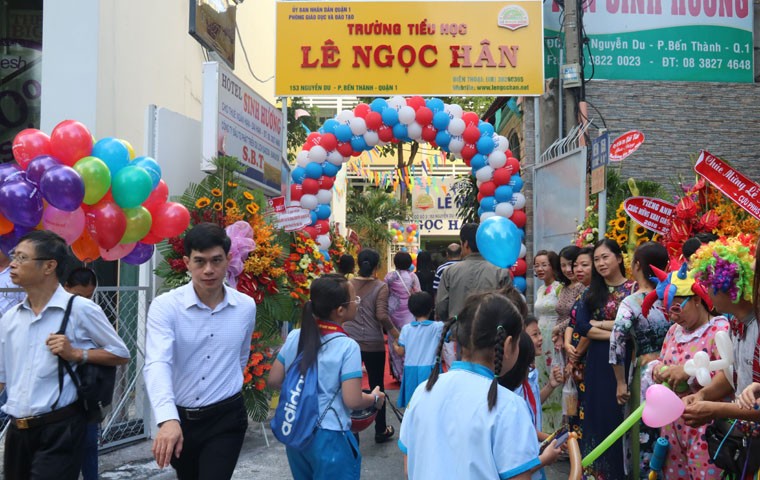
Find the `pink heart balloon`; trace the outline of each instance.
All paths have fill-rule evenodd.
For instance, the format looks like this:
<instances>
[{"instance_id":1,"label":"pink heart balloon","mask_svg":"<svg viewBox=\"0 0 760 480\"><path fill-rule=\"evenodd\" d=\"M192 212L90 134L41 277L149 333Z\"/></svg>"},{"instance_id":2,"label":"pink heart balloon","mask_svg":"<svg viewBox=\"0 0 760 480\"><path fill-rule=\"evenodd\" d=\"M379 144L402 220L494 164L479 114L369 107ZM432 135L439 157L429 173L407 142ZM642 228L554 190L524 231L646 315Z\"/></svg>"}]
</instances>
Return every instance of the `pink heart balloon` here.
<instances>
[{"instance_id":1,"label":"pink heart balloon","mask_svg":"<svg viewBox=\"0 0 760 480\"><path fill-rule=\"evenodd\" d=\"M642 415L642 419L647 426L654 428L659 428L674 422L683 414L685 408L681 399L672 391L668 388L662 385L651 385L646 392L646 403Z\"/></svg>"}]
</instances>

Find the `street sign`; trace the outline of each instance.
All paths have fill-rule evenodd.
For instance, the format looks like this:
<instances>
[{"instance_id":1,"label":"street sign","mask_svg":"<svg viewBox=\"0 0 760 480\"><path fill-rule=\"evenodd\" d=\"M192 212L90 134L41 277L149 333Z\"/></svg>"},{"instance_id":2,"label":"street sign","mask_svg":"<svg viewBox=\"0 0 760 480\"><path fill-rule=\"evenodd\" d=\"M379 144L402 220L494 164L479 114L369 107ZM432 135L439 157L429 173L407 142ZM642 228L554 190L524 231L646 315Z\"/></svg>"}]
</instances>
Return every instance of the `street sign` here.
<instances>
[{"instance_id":1,"label":"street sign","mask_svg":"<svg viewBox=\"0 0 760 480\"><path fill-rule=\"evenodd\" d=\"M754 217L760 221L760 185L748 178L705 150L702 150L694 167L695 171L701 175L709 182L730 199L741 207Z\"/></svg>"},{"instance_id":2,"label":"street sign","mask_svg":"<svg viewBox=\"0 0 760 480\"><path fill-rule=\"evenodd\" d=\"M606 166L609 160L609 134L606 132L592 140L591 173L591 194L599 193L606 188Z\"/></svg>"}]
</instances>

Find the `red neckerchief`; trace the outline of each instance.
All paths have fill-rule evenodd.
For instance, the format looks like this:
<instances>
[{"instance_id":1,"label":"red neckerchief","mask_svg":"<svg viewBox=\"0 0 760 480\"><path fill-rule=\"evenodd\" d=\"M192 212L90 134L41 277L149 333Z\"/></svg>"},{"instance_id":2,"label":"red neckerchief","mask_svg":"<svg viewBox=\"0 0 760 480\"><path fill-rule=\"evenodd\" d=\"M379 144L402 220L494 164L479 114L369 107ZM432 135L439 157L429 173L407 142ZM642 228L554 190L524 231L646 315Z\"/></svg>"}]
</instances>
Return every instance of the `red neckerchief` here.
<instances>
[{"instance_id":1,"label":"red neckerchief","mask_svg":"<svg viewBox=\"0 0 760 480\"><path fill-rule=\"evenodd\" d=\"M321 320L317 320L317 325L319 329L322 336L327 335L333 333L339 333L346 334L345 330L339 325L335 323Z\"/></svg>"},{"instance_id":2,"label":"red neckerchief","mask_svg":"<svg viewBox=\"0 0 760 480\"><path fill-rule=\"evenodd\" d=\"M731 332L733 336L738 338L742 340L744 339L745 331L746 331L745 324L743 323L735 317L733 317L730 322Z\"/></svg>"},{"instance_id":3,"label":"red neckerchief","mask_svg":"<svg viewBox=\"0 0 760 480\"><path fill-rule=\"evenodd\" d=\"M530 407L533 412L534 417L537 421L537 409L536 400L529 383L527 379L522 382L523 392L523 396L528 402Z\"/></svg>"}]
</instances>

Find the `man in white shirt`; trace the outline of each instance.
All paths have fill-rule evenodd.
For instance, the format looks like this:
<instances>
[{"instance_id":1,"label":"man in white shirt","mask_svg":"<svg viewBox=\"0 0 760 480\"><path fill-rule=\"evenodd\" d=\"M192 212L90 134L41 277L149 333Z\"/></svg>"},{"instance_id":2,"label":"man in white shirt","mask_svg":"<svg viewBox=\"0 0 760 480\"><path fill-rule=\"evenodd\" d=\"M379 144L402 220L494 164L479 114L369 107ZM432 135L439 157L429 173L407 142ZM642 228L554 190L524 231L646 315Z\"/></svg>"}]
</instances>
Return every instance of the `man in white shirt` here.
<instances>
[{"instance_id":1,"label":"man in white shirt","mask_svg":"<svg viewBox=\"0 0 760 480\"><path fill-rule=\"evenodd\" d=\"M234 471L247 427L247 416L242 397L243 371L249 359L251 336L255 327L256 306L253 299L225 285L231 241L224 230L216 224L201 223L188 230L184 240L184 260L191 278L191 282L158 297L151 304L148 315L145 368L143 374L159 431L153 445L153 454L160 468L172 464L180 479L229 479Z\"/></svg>"},{"instance_id":2,"label":"man in white shirt","mask_svg":"<svg viewBox=\"0 0 760 480\"><path fill-rule=\"evenodd\" d=\"M74 300L66 330L63 334L50 333L59 331L70 296L59 283L68 253L65 241L53 232L36 230L24 235L11 253L10 276L13 282L24 289L26 296L24 302L11 308L0 321L0 383L5 385L9 399L2 409L10 418L10 427L6 436L4 471L7 479L52 478L64 480L78 480L82 460L87 420L81 405L77 400L77 390L69 375L65 374L59 383L59 358L72 363L116 366L129 362L129 352L99 307L88 299L78 298Z\"/></svg>"}]
</instances>

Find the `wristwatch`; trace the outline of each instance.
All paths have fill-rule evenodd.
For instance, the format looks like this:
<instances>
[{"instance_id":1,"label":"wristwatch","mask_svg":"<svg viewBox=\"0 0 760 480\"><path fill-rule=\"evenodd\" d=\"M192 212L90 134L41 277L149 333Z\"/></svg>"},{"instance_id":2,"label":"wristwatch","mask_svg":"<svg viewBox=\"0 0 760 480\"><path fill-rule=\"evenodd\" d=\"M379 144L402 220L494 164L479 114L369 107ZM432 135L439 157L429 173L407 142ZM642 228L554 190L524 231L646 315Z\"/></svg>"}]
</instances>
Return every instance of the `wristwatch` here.
<instances>
[{"instance_id":1,"label":"wristwatch","mask_svg":"<svg viewBox=\"0 0 760 480\"><path fill-rule=\"evenodd\" d=\"M88 361L88 354L89 350L87 349L82 349L82 358L80 362L79 361L79 365L83 365L87 363Z\"/></svg>"}]
</instances>

